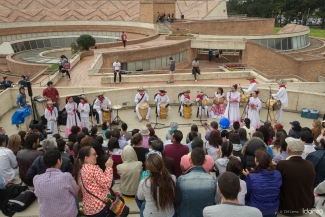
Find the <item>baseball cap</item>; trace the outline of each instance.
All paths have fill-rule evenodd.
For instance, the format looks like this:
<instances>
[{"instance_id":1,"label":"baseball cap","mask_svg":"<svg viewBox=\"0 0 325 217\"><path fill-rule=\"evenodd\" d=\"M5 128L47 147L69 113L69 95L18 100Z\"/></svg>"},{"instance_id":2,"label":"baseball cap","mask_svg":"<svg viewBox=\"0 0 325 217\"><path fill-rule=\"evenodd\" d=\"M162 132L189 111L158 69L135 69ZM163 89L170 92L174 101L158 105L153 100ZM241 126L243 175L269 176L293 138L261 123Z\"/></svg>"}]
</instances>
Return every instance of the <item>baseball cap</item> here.
<instances>
[{"instance_id":1,"label":"baseball cap","mask_svg":"<svg viewBox=\"0 0 325 217\"><path fill-rule=\"evenodd\" d=\"M286 144L287 142L287 147L293 152L303 152L305 147L304 144L304 142L299 139L291 138L293 137L289 137L285 139Z\"/></svg>"},{"instance_id":2,"label":"baseball cap","mask_svg":"<svg viewBox=\"0 0 325 217\"><path fill-rule=\"evenodd\" d=\"M289 123L294 126L296 127L301 125L300 124L298 121L294 121Z\"/></svg>"}]
</instances>

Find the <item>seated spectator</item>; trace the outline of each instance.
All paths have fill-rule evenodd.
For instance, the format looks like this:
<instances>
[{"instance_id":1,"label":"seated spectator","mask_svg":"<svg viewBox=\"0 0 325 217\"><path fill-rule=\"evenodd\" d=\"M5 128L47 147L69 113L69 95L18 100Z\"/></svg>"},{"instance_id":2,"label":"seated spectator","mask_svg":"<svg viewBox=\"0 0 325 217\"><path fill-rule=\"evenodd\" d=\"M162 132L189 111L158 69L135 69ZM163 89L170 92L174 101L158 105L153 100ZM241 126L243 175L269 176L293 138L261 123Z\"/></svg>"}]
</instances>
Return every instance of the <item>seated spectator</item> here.
<instances>
[{"instance_id":1,"label":"seated spectator","mask_svg":"<svg viewBox=\"0 0 325 217\"><path fill-rule=\"evenodd\" d=\"M313 137L311 133L307 132L301 132L300 135L300 140L304 142L305 145L303 146L305 147L304 151L301 156L302 156L303 159L306 159L306 156L315 151L316 151L315 148L313 141Z\"/></svg>"},{"instance_id":2,"label":"seated spectator","mask_svg":"<svg viewBox=\"0 0 325 217\"><path fill-rule=\"evenodd\" d=\"M119 174L120 178L120 191L123 195L132 197L136 195L140 180L140 176L142 171L142 162L138 161L136 153L132 147L128 145L123 150L122 155L122 159L123 163L118 165L117 166L117 173Z\"/></svg>"},{"instance_id":3,"label":"seated spectator","mask_svg":"<svg viewBox=\"0 0 325 217\"><path fill-rule=\"evenodd\" d=\"M94 139L97 137L98 130L96 126L95 126L91 128L90 133L90 137Z\"/></svg>"},{"instance_id":4,"label":"seated spectator","mask_svg":"<svg viewBox=\"0 0 325 217\"><path fill-rule=\"evenodd\" d=\"M325 211L324 203L325 197L325 181L321 181L316 187L314 191L315 195L315 207L316 213L320 216L324 215Z\"/></svg>"},{"instance_id":5,"label":"seated spectator","mask_svg":"<svg viewBox=\"0 0 325 217\"><path fill-rule=\"evenodd\" d=\"M219 126L218 123L219 122L213 121L210 123L210 127L209 125L205 125L204 123L205 132L206 130L205 140L208 141L211 133L214 131L215 131L219 132L218 127Z\"/></svg>"},{"instance_id":6,"label":"seated spectator","mask_svg":"<svg viewBox=\"0 0 325 217\"><path fill-rule=\"evenodd\" d=\"M144 164L146 160L146 155L149 151L149 149L147 148L142 147L143 139L142 135L139 133L138 133L134 135L131 140L131 143L136 153L138 161L141 161L143 164L143 170L145 170L145 164Z\"/></svg>"},{"instance_id":7,"label":"seated spectator","mask_svg":"<svg viewBox=\"0 0 325 217\"><path fill-rule=\"evenodd\" d=\"M82 132L86 135L89 136L89 132L88 128L84 127L83 127L81 131Z\"/></svg>"},{"instance_id":8,"label":"seated spectator","mask_svg":"<svg viewBox=\"0 0 325 217\"><path fill-rule=\"evenodd\" d=\"M124 140L129 141L131 139L132 135L131 133L127 131L128 127L128 126L127 124L123 122L121 126L121 135L126 139Z\"/></svg>"},{"instance_id":9,"label":"seated spectator","mask_svg":"<svg viewBox=\"0 0 325 217\"><path fill-rule=\"evenodd\" d=\"M193 139L191 141L190 137L190 133L192 132L194 132L198 135L196 136L201 139L201 133L198 132L198 126L196 124L192 124L191 127L190 132L187 134L186 139L186 144L190 143Z\"/></svg>"},{"instance_id":10,"label":"seated spectator","mask_svg":"<svg viewBox=\"0 0 325 217\"><path fill-rule=\"evenodd\" d=\"M192 142L194 138L198 138L198 136L197 132L193 131L192 131L188 134L189 136L189 143L188 141L187 145L189 149L189 152L193 151L192 150Z\"/></svg>"},{"instance_id":11,"label":"seated spectator","mask_svg":"<svg viewBox=\"0 0 325 217\"><path fill-rule=\"evenodd\" d=\"M263 140L266 145L269 145L270 143L270 139L271 137L270 132L268 128L265 126L263 125L255 131L260 132L261 132L263 136Z\"/></svg>"},{"instance_id":12,"label":"seated spectator","mask_svg":"<svg viewBox=\"0 0 325 217\"><path fill-rule=\"evenodd\" d=\"M288 154L286 150L287 150L287 144L285 140L288 137L283 137L281 141L280 142L281 148L280 155L278 155L273 158L276 163L277 163L281 160L286 160L289 155Z\"/></svg>"},{"instance_id":13,"label":"seated spectator","mask_svg":"<svg viewBox=\"0 0 325 217\"><path fill-rule=\"evenodd\" d=\"M175 164L173 159L165 156L164 152L164 148L163 143L161 140L154 140L153 142L152 140L151 146L153 151L159 151L161 154L164 161L165 168L169 171L170 174L175 175Z\"/></svg>"},{"instance_id":14,"label":"seated spectator","mask_svg":"<svg viewBox=\"0 0 325 217\"><path fill-rule=\"evenodd\" d=\"M68 159L70 159L70 160L73 166L74 162L74 159L72 155L70 153L66 152L66 148L65 150L66 145L66 141L62 139L57 139L56 141L58 150L60 151L62 157L64 157Z\"/></svg>"},{"instance_id":15,"label":"seated spectator","mask_svg":"<svg viewBox=\"0 0 325 217\"><path fill-rule=\"evenodd\" d=\"M281 173L282 177L282 186L280 190L280 202L279 213L285 214L288 210L296 216L303 215L302 209L312 209L314 205L314 200L313 187L314 181L316 176L313 164L309 161L302 159L301 155L304 150L304 144L301 140L288 137L286 141L288 145L287 148L287 152L289 156L286 160L281 160L277 165L277 170Z\"/></svg>"},{"instance_id":16,"label":"seated spectator","mask_svg":"<svg viewBox=\"0 0 325 217\"><path fill-rule=\"evenodd\" d=\"M189 153L189 150L187 146L180 143L182 141L183 137L182 131L176 130L172 133L172 140L173 144L169 145L166 146L164 152L166 157L172 158L174 161L175 165L175 169L176 177L179 177L181 174L181 170L180 165L181 157Z\"/></svg>"},{"instance_id":17,"label":"seated spectator","mask_svg":"<svg viewBox=\"0 0 325 217\"><path fill-rule=\"evenodd\" d=\"M275 134L279 129L283 129L284 128L283 125L282 125L278 123L279 124L275 124L273 128L274 128Z\"/></svg>"},{"instance_id":18,"label":"seated spectator","mask_svg":"<svg viewBox=\"0 0 325 217\"><path fill-rule=\"evenodd\" d=\"M122 156L121 158L122 153L122 149L119 148L119 144L117 139L114 137L110 139L108 145L108 152L109 156L113 159L113 176L114 180L119 180L120 178L120 177L117 172L117 165L118 165L122 163Z\"/></svg>"},{"instance_id":19,"label":"seated spectator","mask_svg":"<svg viewBox=\"0 0 325 217\"><path fill-rule=\"evenodd\" d=\"M60 169L62 162L60 151L56 149L50 149L42 155L45 164L47 168L45 173L40 175L36 175L33 180L33 183L35 187L35 194L38 198L39 210L39 216L77 216L79 210L78 210L75 198L78 196L79 187L76 183L71 174L67 173L63 173ZM61 185L57 183L65 183Z\"/></svg>"},{"instance_id":20,"label":"seated spectator","mask_svg":"<svg viewBox=\"0 0 325 217\"><path fill-rule=\"evenodd\" d=\"M176 178L174 175L169 174L168 170L165 168L163 159L157 154L148 154L146 162L146 167L150 174L148 178L141 180L139 184L138 189L136 196L136 201L138 206L140 210L140 216L152 216L159 217L174 216L175 212L173 203L176 192L176 186L175 188Z\"/></svg>"},{"instance_id":21,"label":"seated spectator","mask_svg":"<svg viewBox=\"0 0 325 217\"><path fill-rule=\"evenodd\" d=\"M205 169L202 166L205 160L205 152L200 148L194 148L191 153L191 157L190 161L193 167L187 171L187 173L179 177L176 184L176 200L177 212L179 217L184 217L193 216L197 217L202 216L203 209L207 206L213 205L216 191L216 179L212 176L206 173Z\"/></svg>"},{"instance_id":22,"label":"seated spectator","mask_svg":"<svg viewBox=\"0 0 325 217\"><path fill-rule=\"evenodd\" d=\"M112 137L112 131L106 131L105 136L106 139L103 141L103 148L106 152L108 148L108 144L110 140Z\"/></svg>"},{"instance_id":23,"label":"seated spectator","mask_svg":"<svg viewBox=\"0 0 325 217\"><path fill-rule=\"evenodd\" d=\"M212 131L210 134L209 138L206 142L205 145L206 151L207 149L207 154L213 158L214 160L214 162L217 158L217 154L216 152L222 144L222 139L220 135L219 131Z\"/></svg>"},{"instance_id":24,"label":"seated spectator","mask_svg":"<svg viewBox=\"0 0 325 217\"><path fill-rule=\"evenodd\" d=\"M95 151L97 155L96 165L97 165L105 172L106 167L105 164L108 160L109 156L104 153L101 143L96 140L92 140L91 142L90 140L89 146L91 146Z\"/></svg>"},{"instance_id":25,"label":"seated spectator","mask_svg":"<svg viewBox=\"0 0 325 217\"><path fill-rule=\"evenodd\" d=\"M222 144L221 148L217 150L217 158L214 163L216 170L216 174L217 178L223 173L225 172L227 165L229 161L229 157L233 156L233 147L232 143L228 141L224 141ZM240 160L240 159L238 156L237 158Z\"/></svg>"},{"instance_id":26,"label":"seated spectator","mask_svg":"<svg viewBox=\"0 0 325 217\"><path fill-rule=\"evenodd\" d=\"M2 127L0 127L0 136L4 136L6 141L6 147L8 144L9 138L7 134L6 133L5 129Z\"/></svg>"},{"instance_id":27,"label":"seated spectator","mask_svg":"<svg viewBox=\"0 0 325 217\"><path fill-rule=\"evenodd\" d=\"M241 151L243 146L241 145L240 141L240 137L238 133L230 133L229 136L229 142L231 142L233 146L233 155L239 157L243 156L242 155ZM238 131L239 133L239 130Z\"/></svg>"},{"instance_id":28,"label":"seated spectator","mask_svg":"<svg viewBox=\"0 0 325 217\"><path fill-rule=\"evenodd\" d=\"M173 141L173 133L170 137L171 139L170 140L166 140L164 143L165 148L167 145L173 144L172 139ZM183 141L179 142L183 145L185 145Z\"/></svg>"},{"instance_id":29,"label":"seated spectator","mask_svg":"<svg viewBox=\"0 0 325 217\"><path fill-rule=\"evenodd\" d=\"M174 131L178 129L178 123L176 122L171 122L170 126L170 130L168 130L168 132L166 134L166 140L171 140L171 135L172 135Z\"/></svg>"},{"instance_id":30,"label":"seated spectator","mask_svg":"<svg viewBox=\"0 0 325 217\"><path fill-rule=\"evenodd\" d=\"M121 135L121 134L119 130L115 129L114 130L110 132L112 132L112 137L114 137L118 139L119 143L119 147L123 150L125 146L129 145L128 144L128 142L123 138L122 140Z\"/></svg>"},{"instance_id":31,"label":"seated spectator","mask_svg":"<svg viewBox=\"0 0 325 217\"><path fill-rule=\"evenodd\" d=\"M149 137L156 137L154 138L158 139L158 137L155 133L155 132L154 128L150 127L148 128L149 132Z\"/></svg>"},{"instance_id":32,"label":"seated spectator","mask_svg":"<svg viewBox=\"0 0 325 217\"><path fill-rule=\"evenodd\" d=\"M248 204L249 206L257 208L262 212L263 216L271 216L276 217L276 213L279 206L280 188L282 185L282 177L280 172L276 170L274 165L273 165L271 156L267 152L266 150L259 149L255 151L255 162L256 166L249 171L248 169L243 170L243 173L246 177L247 192Z\"/></svg>"},{"instance_id":33,"label":"seated spectator","mask_svg":"<svg viewBox=\"0 0 325 217\"><path fill-rule=\"evenodd\" d=\"M102 127L102 131L103 139L106 140L106 132L109 131L110 131L109 124L108 122L103 122Z\"/></svg>"},{"instance_id":34,"label":"seated spectator","mask_svg":"<svg viewBox=\"0 0 325 217\"><path fill-rule=\"evenodd\" d=\"M78 126L72 126L70 132L71 130L71 133L68 137L68 141L70 141L74 143L76 142L76 140L77 136L80 131L80 127Z\"/></svg>"},{"instance_id":35,"label":"seated spectator","mask_svg":"<svg viewBox=\"0 0 325 217\"><path fill-rule=\"evenodd\" d=\"M256 137L261 139L265 142L263 133L259 131L255 131L257 132L253 133L253 137ZM269 154L271 155L272 158L273 156L273 155L271 147L269 146L265 143ZM265 131L263 128L264 132L265 132Z\"/></svg>"},{"instance_id":36,"label":"seated spectator","mask_svg":"<svg viewBox=\"0 0 325 217\"><path fill-rule=\"evenodd\" d=\"M222 195L222 204L218 205L209 206L203 209L203 217L224 217L241 216L258 217L262 217L262 213L257 209L253 207L246 206L239 204L238 199L238 193L242 190L240 184L238 177L234 173L230 172L225 172L218 180L218 186L217 190L218 194Z\"/></svg>"},{"instance_id":37,"label":"seated spectator","mask_svg":"<svg viewBox=\"0 0 325 217\"><path fill-rule=\"evenodd\" d=\"M14 154L15 155L17 155L17 152L22 149L21 142L21 138L19 134L14 134L10 136L9 139L7 148L11 150Z\"/></svg>"},{"instance_id":38,"label":"seated spectator","mask_svg":"<svg viewBox=\"0 0 325 217\"><path fill-rule=\"evenodd\" d=\"M248 170L249 171L256 166L255 161L255 151L259 149L263 149L267 150L266 144L265 144L263 140L257 137L254 137L254 134L253 137L249 140L247 142L243 148L242 151L243 156L242 158L243 168Z\"/></svg>"},{"instance_id":39,"label":"seated spectator","mask_svg":"<svg viewBox=\"0 0 325 217\"><path fill-rule=\"evenodd\" d=\"M153 150L152 149L152 142L156 140L160 140L153 136L151 137L149 137L148 141L149 151Z\"/></svg>"},{"instance_id":40,"label":"seated spectator","mask_svg":"<svg viewBox=\"0 0 325 217\"><path fill-rule=\"evenodd\" d=\"M280 132L276 132L275 137L275 138L270 146L272 150L272 154L273 158L276 156L280 155L281 153L281 144L280 144L283 139L284 137L285 139L285 134L283 132L279 131Z\"/></svg>"},{"instance_id":41,"label":"seated spectator","mask_svg":"<svg viewBox=\"0 0 325 217\"><path fill-rule=\"evenodd\" d=\"M321 134L322 126L320 121L318 120L313 120L312 125L313 129L312 127L312 133L314 140L315 145L319 145L319 142L316 141L317 137Z\"/></svg>"},{"instance_id":42,"label":"seated spectator","mask_svg":"<svg viewBox=\"0 0 325 217\"><path fill-rule=\"evenodd\" d=\"M67 152L67 150L64 151L67 153L68 153L73 157L74 156L74 152L73 147L74 143L70 142L67 142L66 144L66 148L67 148L71 151Z\"/></svg>"},{"instance_id":43,"label":"seated spectator","mask_svg":"<svg viewBox=\"0 0 325 217\"><path fill-rule=\"evenodd\" d=\"M190 157L191 153L187 154L189 155L184 155L181 159L180 166L183 174L184 174L188 171L187 170L191 168ZM211 172L214 166L214 161L212 157L208 155L205 155L205 161L203 165L202 165L205 170L208 174L210 174L210 170ZM198 148L204 149L203 148L203 140L199 138L195 138L192 142L192 146L191 149Z\"/></svg>"},{"instance_id":44,"label":"seated spectator","mask_svg":"<svg viewBox=\"0 0 325 217\"><path fill-rule=\"evenodd\" d=\"M316 141L319 142L320 142L320 141L325 135L325 129L324 127L321 131L321 134L317 137ZM325 119L322 123L323 128L325 124Z\"/></svg>"},{"instance_id":45,"label":"seated spectator","mask_svg":"<svg viewBox=\"0 0 325 217\"><path fill-rule=\"evenodd\" d=\"M27 178L32 180L34 177L34 176L42 174L46 172L47 167L44 162L43 156L38 156L33 162L29 169L28 168L27 175L26 173ZM72 163L70 159L65 157L62 157L62 164L60 168L61 171L63 172L67 172L72 173L73 171L73 167ZM52 138L47 139L43 140L43 151L46 152L52 149L57 149L57 145L56 141Z\"/></svg>"},{"instance_id":46,"label":"seated spectator","mask_svg":"<svg viewBox=\"0 0 325 217\"><path fill-rule=\"evenodd\" d=\"M297 121L292 121L294 122L290 122L291 126L291 129L289 131L288 136L291 137L298 139L300 138L301 127L299 122Z\"/></svg>"},{"instance_id":47,"label":"seated spectator","mask_svg":"<svg viewBox=\"0 0 325 217\"><path fill-rule=\"evenodd\" d=\"M316 151L311 153L307 155L306 160L310 161L313 163L315 171L316 171L316 177L313 185L315 189L321 182L325 180L325 140L324 138L320 140L320 146L316 147L315 148Z\"/></svg>"},{"instance_id":48,"label":"seated spectator","mask_svg":"<svg viewBox=\"0 0 325 217\"><path fill-rule=\"evenodd\" d=\"M244 128L240 128L238 131L238 132L240 139L240 143L243 147L248 140L247 135L247 134L246 130Z\"/></svg>"},{"instance_id":49,"label":"seated spectator","mask_svg":"<svg viewBox=\"0 0 325 217\"><path fill-rule=\"evenodd\" d=\"M238 131L240 127L240 123L237 121L233 122L233 125L231 126L232 130L231 129L230 133L238 133Z\"/></svg>"},{"instance_id":50,"label":"seated spectator","mask_svg":"<svg viewBox=\"0 0 325 217\"><path fill-rule=\"evenodd\" d=\"M14 154L11 149L6 148L6 139L4 136L0 135L0 174L4 179L8 181L12 181L18 174L18 163Z\"/></svg>"},{"instance_id":51,"label":"seated spectator","mask_svg":"<svg viewBox=\"0 0 325 217\"><path fill-rule=\"evenodd\" d=\"M306 127L302 127L300 133L303 132L308 132L312 134L312 130L310 128Z\"/></svg>"},{"instance_id":52,"label":"seated spectator","mask_svg":"<svg viewBox=\"0 0 325 217\"><path fill-rule=\"evenodd\" d=\"M223 141L228 141L229 137L229 132L226 130L222 130L220 134L221 137Z\"/></svg>"},{"instance_id":53,"label":"seated spectator","mask_svg":"<svg viewBox=\"0 0 325 217\"><path fill-rule=\"evenodd\" d=\"M26 148L19 151L18 151L17 155L17 159L19 166L19 175L21 179L25 184L29 186L33 186L33 183L32 178L34 177L29 178L27 177L27 173L29 169L32 165L34 161L37 157L42 155L42 152L36 150L39 144L39 136L34 134L32 134L27 136L26 141ZM46 167L43 172L44 173L46 169Z\"/></svg>"},{"instance_id":54,"label":"seated spectator","mask_svg":"<svg viewBox=\"0 0 325 217\"><path fill-rule=\"evenodd\" d=\"M246 130L247 136L248 139L252 138L253 133L255 132L255 128L251 126L250 127L251 122L249 118L245 118L244 120L244 124L245 124L242 128Z\"/></svg>"},{"instance_id":55,"label":"seated spectator","mask_svg":"<svg viewBox=\"0 0 325 217\"><path fill-rule=\"evenodd\" d=\"M86 137L86 134L82 132L81 132L77 135L76 139L76 143L74 143L73 148L74 152L74 156L76 159L81 148L80 144L82 139Z\"/></svg>"},{"instance_id":56,"label":"seated spectator","mask_svg":"<svg viewBox=\"0 0 325 217\"><path fill-rule=\"evenodd\" d=\"M44 140L44 136L39 130L35 128L35 129L32 130L32 134L38 135L41 142L42 141Z\"/></svg>"},{"instance_id":57,"label":"seated spectator","mask_svg":"<svg viewBox=\"0 0 325 217\"><path fill-rule=\"evenodd\" d=\"M263 123L265 124L264 125L268 130L270 134L270 137L268 145L270 145L273 141L273 137L275 136L275 132L272 126L272 123L268 121L267 121Z\"/></svg>"},{"instance_id":58,"label":"seated spectator","mask_svg":"<svg viewBox=\"0 0 325 217\"><path fill-rule=\"evenodd\" d=\"M111 158L109 158L105 165L106 167L104 173L102 170L96 163L97 154L93 148L89 146L85 146L80 149L79 154L79 159L75 165L75 180L82 186L81 190L83 195L83 211L84 215L89 216L93 215L98 216L116 216L104 202L103 202L107 197L110 193L110 189L112 184L113 178L113 172L112 168L113 162ZM101 200L97 199L101 197ZM96 195L97 197L92 196Z\"/></svg>"},{"instance_id":59,"label":"seated spectator","mask_svg":"<svg viewBox=\"0 0 325 217\"><path fill-rule=\"evenodd\" d=\"M134 129L131 131L132 137L131 138L135 135L136 134L140 132L140 130L138 129ZM131 139L129 141L127 141L128 145L131 145ZM148 124L147 123L147 125L148 125Z\"/></svg>"},{"instance_id":60,"label":"seated spectator","mask_svg":"<svg viewBox=\"0 0 325 217\"><path fill-rule=\"evenodd\" d=\"M142 136L142 142L141 147L149 149L148 141L149 139L149 135L150 133L147 127L143 126L140 131L140 133ZM132 141L131 142L132 144Z\"/></svg>"},{"instance_id":61,"label":"seated spectator","mask_svg":"<svg viewBox=\"0 0 325 217\"><path fill-rule=\"evenodd\" d=\"M102 136L98 136L94 139L97 141L102 145L104 140Z\"/></svg>"},{"instance_id":62,"label":"seated spectator","mask_svg":"<svg viewBox=\"0 0 325 217\"><path fill-rule=\"evenodd\" d=\"M94 139L91 137L86 137L82 139L81 138L80 144L80 148L87 146L89 146L89 143Z\"/></svg>"},{"instance_id":63,"label":"seated spectator","mask_svg":"<svg viewBox=\"0 0 325 217\"><path fill-rule=\"evenodd\" d=\"M11 183L11 182L4 179L0 173L0 195L2 198L3 193L6 189L9 183L10 185Z\"/></svg>"},{"instance_id":64,"label":"seated spectator","mask_svg":"<svg viewBox=\"0 0 325 217\"><path fill-rule=\"evenodd\" d=\"M27 135L27 132L25 131L19 131L18 134L20 135L21 139L21 147L24 148L25 148L25 143Z\"/></svg>"},{"instance_id":65,"label":"seated spectator","mask_svg":"<svg viewBox=\"0 0 325 217\"><path fill-rule=\"evenodd\" d=\"M280 132L284 133L285 137L289 136L288 135L287 133L284 129L280 128L282 129L279 129L275 132Z\"/></svg>"}]
</instances>

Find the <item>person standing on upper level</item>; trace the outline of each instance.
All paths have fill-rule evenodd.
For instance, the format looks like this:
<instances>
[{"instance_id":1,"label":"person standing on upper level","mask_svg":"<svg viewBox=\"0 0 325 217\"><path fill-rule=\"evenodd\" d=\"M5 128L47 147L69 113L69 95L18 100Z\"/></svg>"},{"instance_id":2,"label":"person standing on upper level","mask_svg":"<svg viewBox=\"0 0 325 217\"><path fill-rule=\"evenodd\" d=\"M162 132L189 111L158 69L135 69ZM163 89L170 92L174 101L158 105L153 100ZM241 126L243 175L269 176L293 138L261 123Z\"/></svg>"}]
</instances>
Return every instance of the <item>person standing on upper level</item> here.
<instances>
[{"instance_id":1,"label":"person standing on upper level","mask_svg":"<svg viewBox=\"0 0 325 217\"><path fill-rule=\"evenodd\" d=\"M116 83L116 77L118 74L119 78L119 82L121 85L121 64L118 60L120 59L116 58L116 60L113 64L114 72L114 86Z\"/></svg>"},{"instance_id":2,"label":"person standing on upper level","mask_svg":"<svg viewBox=\"0 0 325 217\"><path fill-rule=\"evenodd\" d=\"M59 111L60 99L59 93L57 89L53 86L53 82L51 81L50 80L47 84L47 89L46 87L43 91L43 97L48 101L49 101L53 102L53 106L57 108L57 111Z\"/></svg>"},{"instance_id":3,"label":"person standing on upper level","mask_svg":"<svg viewBox=\"0 0 325 217\"><path fill-rule=\"evenodd\" d=\"M123 30L121 36L122 43L123 41L123 46L126 47L127 37L127 36Z\"/></svg>"},{"instance_id":4,"label":"person standing on upper level","mask_svg":"<svg viewBox=\"0 0 325 217\"><path fill-rule=\"evenodd\" d=\"M174 78L175 66L175 62L172 57L169 57L170 63L170 80L166 82L168 83L166 84L174 83Z\"/></svg>"}]
</instances>

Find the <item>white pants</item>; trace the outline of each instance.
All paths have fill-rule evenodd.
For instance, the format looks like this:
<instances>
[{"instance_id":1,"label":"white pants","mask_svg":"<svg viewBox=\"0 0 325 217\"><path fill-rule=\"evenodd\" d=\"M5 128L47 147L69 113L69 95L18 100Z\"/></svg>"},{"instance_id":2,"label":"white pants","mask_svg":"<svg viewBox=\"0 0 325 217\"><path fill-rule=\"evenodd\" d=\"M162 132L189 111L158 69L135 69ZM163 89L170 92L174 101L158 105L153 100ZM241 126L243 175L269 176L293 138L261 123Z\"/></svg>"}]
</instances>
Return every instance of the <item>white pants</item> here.
<instances>
[{"instance_id":1,"label":"white pants","mask_svg":"<svg viewBox=\"0 0 325 217\"><path fill-rule=\"evenodd\" d=\"M160 116L160 105L158 105L157 110L157 115ZM167 116L169 114L170 110L170 106L168 106Z\"/></svg>"},{"instance_id":2,"label":"white pants","mask_svg":"<svg viewBox=\"0 0 325 217\"><path fill-rule=\"evenodd\" d=\"M139 120L142 120L142 117L139 111L138 104L136 107L136 113ZM149 106L148 109L146 116L146 120L149 120L150 112L151 112L151 108Z\"/></svg>"},{"instance_id":3,"label":"white pants","mask_svg":"<svg viewBox=\"0 0 325 217\"><path fill-rule=\"evenodd\" d=\"M81 117L81 123L82 127L87 127L85 128L89 129L89 116L87 117Z\"/></svg>"},{"instance_id":4,"label":"white pants","mask_svg":"<svg viewBox=\"0 0 325 217\"><path fill-rule=\"evenodd\" d=\"M184 116L184 108L183 104L181 104L180 109L181 116Z\"/></svg>"},{"instance_id":5,"label":"white pants","mask_svg":"<svg viewBox=\"0 0 325 217\"><path fill-rule=\"evenodd\" d=\"M283 110L281 109L283 109L282 106L281 106L277 113L277 115L276 119L277 123L281 123L282 121Z\"/></svg>"},{"instance_id":6,"label":"white pants","mask_svg":"<svg viewBox=\"0 0 325 217\"><path fill-rule=\"evenodd\" d=\"M96 109L97 112L99 117L99 124L102 124L103 122L102 116L102 112L101 109ZM115 116L114 115L114 111L112 111L111 114L111 123L113 121Z\"/></svg>"},{"instance_id":7,"label":"white pants","mask_svg":"<svg viewBox=\"0 0 325 217\"><path fill-rule=\"evenodd\" d=\"M198 109L199 109L199 113L197 114L202 115L202 107L204 107L205 112L204 110L206 116L208 116L208 106L199 106Z\"/></svg>"},{"instance_id":8,"label":"white pants","mask_svg":"<svg viewBox=\"0 0 325 217\"><path fill-rule=\"evenodd\" d=\"M52 133L48 135L53 135L58 133L58 127L57 123L56 123L52 121L48 121L47 126L48 130Z\"/></svg>"}]
</instances>

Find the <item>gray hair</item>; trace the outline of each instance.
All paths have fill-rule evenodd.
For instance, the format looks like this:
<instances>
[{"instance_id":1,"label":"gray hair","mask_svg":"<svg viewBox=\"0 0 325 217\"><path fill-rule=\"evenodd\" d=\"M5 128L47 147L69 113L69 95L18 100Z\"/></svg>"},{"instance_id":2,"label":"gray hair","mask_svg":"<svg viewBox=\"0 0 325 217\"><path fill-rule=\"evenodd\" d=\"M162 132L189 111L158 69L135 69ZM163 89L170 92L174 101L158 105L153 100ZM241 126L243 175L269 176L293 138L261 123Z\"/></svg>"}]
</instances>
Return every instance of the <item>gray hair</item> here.
<instances>
[{"instance_id":1,"label":"gray hair","mask_svg":"<svg viewBox=\"0 0 325 217\"><path fill-rule=\"evenodd\" d=\"M42 141L42 145L44 152L49 151L47 150L51 149L57 148L57 143L54 137L52 137L47 139L46 139Z\"/></svg>"}]
</instances>

